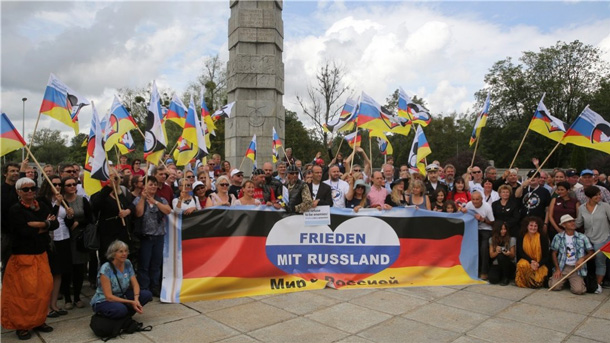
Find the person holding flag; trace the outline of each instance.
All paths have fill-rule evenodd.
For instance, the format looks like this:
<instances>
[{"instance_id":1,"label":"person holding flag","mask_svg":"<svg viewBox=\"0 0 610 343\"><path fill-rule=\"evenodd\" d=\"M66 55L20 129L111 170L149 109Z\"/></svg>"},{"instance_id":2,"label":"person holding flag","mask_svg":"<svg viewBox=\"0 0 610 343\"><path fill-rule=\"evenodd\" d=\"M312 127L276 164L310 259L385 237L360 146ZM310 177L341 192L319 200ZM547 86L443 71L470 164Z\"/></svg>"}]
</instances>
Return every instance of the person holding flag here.
<instances>
[{"instance_id":1,"label":"person holding flag","mask_svg":"<svg viewBox=\"0 0 610 343\"><path fill-rule=\"evenodd\" d=\"M549 279L549 286L556 291L561 290L565 281L560 281L563 276L567 275L573 270L578 267L594 253L594 248L587 236L576 231L575 219L570 214L566 214L561 217L559 224L564 230L556 235L553 239L550 247L552 260L554 267L554 271L552 275ZM577 272L572 274L568 279L570 285L570 289L573 294L580 295L585 294L587 289L583 278L587 275L587 268L586 263Z\"/></svg>"}]
</instances>

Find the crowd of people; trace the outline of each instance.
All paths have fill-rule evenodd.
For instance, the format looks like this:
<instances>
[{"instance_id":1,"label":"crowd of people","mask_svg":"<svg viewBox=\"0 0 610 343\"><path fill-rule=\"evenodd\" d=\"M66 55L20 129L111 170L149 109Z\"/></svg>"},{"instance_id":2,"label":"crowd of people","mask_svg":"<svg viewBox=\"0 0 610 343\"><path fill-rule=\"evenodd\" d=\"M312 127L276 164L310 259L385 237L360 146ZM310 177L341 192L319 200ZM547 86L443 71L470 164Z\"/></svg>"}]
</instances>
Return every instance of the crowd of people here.
<instances>
[{"instance_id":1,"label":"crowd of people","mask_svg":"<svg viewBox=\"0 0 610 343\"><path fill-rule=\"evenodd\" d=\"M319 206L376 211L408 206L421 210L453 213L457 216L470 212L478 223L479 277L493 284L507 285L513 280L517 287L563 287L562 277L579 267L567 280L573 294L584 294L589 289L597 294L610 284L604 255L599 253L589 266L579 266L610 239L610 188L604 175L595 170L555 169L551 172L531 170L521 182L517 169L506 170L499 178L495 167L473 166L460 175L452 164L441 165L437 160L427 166L425 175L406 165L395 166L391 155L380 170L373 170L368 155L359 147L346 159L338 152L327 164L319 153L309 162L296 159L288 147L284 159L275 164L266 162L246 179L243 172L215 153L203 164L197 160L181 169L168 157L163 164L148 167L142 160L120 156L118 163L109 169L109 179L100 191L88 197L83 188L84 172L78 163L62 163L56 166L45 165L42 171L49 179L42 178L26 159L20 164L6 162L3 166L2 201L2 327L15 330L19 339L30 339L32 329L47 333L53 330L46 322L46 318L66 315L71 309L90 306L94 312L114 319L143 312L143 306L160 293L165 222L172 211L188 216L196 211L215 206L266 206L292 213L302 213ZM99 250L92 251L82 245L83 231L95 224L99 234ZM86 277L96 292L88 304L79 297ZM351 161L357 156L362 160L362 165ZM58 305L63 296L63 306Z\"/></svg>"}]
</instances>

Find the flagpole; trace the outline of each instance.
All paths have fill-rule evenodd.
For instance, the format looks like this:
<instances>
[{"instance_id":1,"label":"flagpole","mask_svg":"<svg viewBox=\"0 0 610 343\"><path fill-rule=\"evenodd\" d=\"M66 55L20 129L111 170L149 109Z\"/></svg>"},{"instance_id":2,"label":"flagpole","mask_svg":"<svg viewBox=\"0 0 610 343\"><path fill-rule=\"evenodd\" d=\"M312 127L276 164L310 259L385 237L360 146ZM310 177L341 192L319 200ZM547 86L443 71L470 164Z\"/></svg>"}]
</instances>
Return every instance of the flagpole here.
<instances>
[{"instance_id":1,"label":"flagpole","mask_svg":"<svg viewBox=\"0 0 610 343\"><path fill-rule=\"evenodd\" d=\"M372 152L372 136L370 134L371 132L369 131L369 158L371 161L371 166L372 164L373 159Z\"/></svg>"},{"instance_id":2,"label":"flagpole","mask_svg":"<svg viewBox=\"0 0 610 343\"><path fill-rule=\"evenodd\" d=\"M338 155L340 152L341 147L344 140L343 137L340 142L340 144L336 153L333 159L336 161L336 159Z\"/></svg>"},{"instance_id":3,"label":"flagpole","mask_svg":"<svg viewBox=\"0 0 610 343\"><path fill-rule=\"evenodd\" d=\"M172 157L172 154L177 147L178 145L178 141L177 141L172 149L171 149L169 153L170 157L168 157L168 159Z\"/></svg>"},{"instance_id":4,"label":"flagpole","mask_svg":"<svg viewBox=\"0 0 610 343\"><path fill-rule=\"evenodd\" d=\"M350 162L350 171L352 170L356 154L356 150L357 146L356 143L358 135L358 131L359 127L357 123L356 128L356 133L353 150L352 154L352 158ZM372 169L372 160L371 162L371 171Z\"/></svg>"},{"instance_id":5,"label":"flagpole","mask_svg":"<svg viewBox=\"0 0 610 343\"><path fill-rule=\"evenodd\" d=\"M119 210L119 212L122 211L122 210L119 198L119 193L116 184L110 180L113 190L115 194L115 199L117 203L117 206ZM110 168L107 151L106 154L106 159L107 167L109 170L110 172ZM126 226L125 219L123 218L121 218L121 223L122 221L123 226ZM117 178L118 176L118 168L117 170ZM118 163L117 161L117 165L118 167Z\"/></svg>"},{"instance_id":6,"label":"flagpole","mask_svg":"<svg viewBox=\"0 0 610 343\"><path fill-rule=\"evenodd\" d=\"M291 164L290 160L286 157L286 152L283 145L282 144L282 149L283 151L288 164L291 165ZM243 161L242 162L243 164ZM241 168L240 169L241 171Z\"/></svg>"},{"instance_id":7,"label":"flagpole","mask_svg":"<svg viewBox=\"0 0 610 343\"><path fill-rule=\"evenodd\" d=\"M586 266L588 261L594 258L597 254L601 252L601 248L594 253L579 265L572 270L572 271L562 278L546 291L551 291L559 285L565 280L569 278L572 274L579 270L581 267Z\"/></svg>"},{"instance_id":8,"label":"flagpole","mask_svg":"<svg viewBox=\"0 0 610 343\"><path fill-rule=\"evenodd\" d=\"M23 145L25 149L32 158L32 159L39 169L39 170L43 170L43 169L27 145ZM49 177L48 177L46 173L43 172L42 174L51 187L50 187L53 191L55 195L59 194ZM62 204L65 208L69 208L69 207L66 202L62 199Z\"/></svg>"},{"instance_id":9,"label":"flagpole","mask_svg":"<svg viewBox=\"0 0 610 343\"><path fill-rule=\"evenodd\" d=\"M561 144L562 140L560 141L559 141L553 149L548 155L545 159L539 166L535 172L528 180L536 176L545 164L549 159L550 157Z\"/></svg>"},{"instance_id":10,"label":"flagpole","mask_svg":"<svg viewBox=\"0 0 610 343\"><path fill-rule=\"evenodd\" d=\"M30 141L29 148L31 148L37 129L37 127L39 123L39 121L41 114L39 113L36 121L34 130L32 134L32 137Z\"/></svg>"},{"instance_id":11,"label":"flagpole","mask_svg":"<svg viewBox=\"0 0 610 343\"><path fill-rule=\"evenodd\" d=\"M239 166L238 170L241 170L243 163L245 160L246 156L244 156Z\"/></svg>"},{"instance_id":12,"label":"flagpole","mask_svg":"<svg viewBox=\"0 0 610 343\"><path fill-rule=\"evenodd\" d=\"M479 143L481 136L481 134L479 134L479 138L478 136L475 146L475 148L473 154L472 160L470 166L471 169L474 164L474 160L475 160L476 153Z\"/></svg>"},{"instance_id":13,"label":"flagpole","mask_svg":"<svg viewBox=\"0 0 610 343\"><path fill-rule=\"evenodd\" d=\"M509 169L512 169L513 166L519 153L521 148L530 129L529 130L529 125L528 128L525 133L521 142L511 163L509 167Z\"/></svg>"}]
</instances>

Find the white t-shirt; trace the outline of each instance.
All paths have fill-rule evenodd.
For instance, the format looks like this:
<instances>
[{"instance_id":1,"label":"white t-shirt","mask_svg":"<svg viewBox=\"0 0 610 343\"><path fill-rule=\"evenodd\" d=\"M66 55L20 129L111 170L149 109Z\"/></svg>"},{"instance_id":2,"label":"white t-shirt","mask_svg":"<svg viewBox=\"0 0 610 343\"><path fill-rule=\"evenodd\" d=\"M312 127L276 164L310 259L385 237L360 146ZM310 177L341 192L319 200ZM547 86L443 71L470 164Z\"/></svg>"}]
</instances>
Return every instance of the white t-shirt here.
<instances>
[{"instance_id":1,"label":"white t-shirt","mask_svg":"<svg viewBox=\"0 0 610 343\"><path fill-rule=\"evenodd\" d=\"M196 200L193 198L187 200L183 200L183 201L180 208L177 207L178 201L179 203L179 198L174 198L172 201L172 207L173 211L177 213L181 213L190 208L196 208L197 210L201 209L200 206L200 202Z\"/></svg>"},{"instance_id":2,"label":"white t-shirt","mask_svg":"<svg viewBox=\"0 0 610 343\"><path fill-rule=\"evenodd\" d=\"M348 191L350 186L347 182L340 179L337 181L333 181L329 179L323 182L331 187L332 192L331 192L333 200L334 205L333 206L337 208L345 208L345 197Z\"/></svg>"},{"instance_id":3,"label":"white t-shirt","mask_svg":"<svg viewBox=\"0 0 610 343\"><path fill-rule=\"evenodd\" d=\"M576 256L574 248L573 237L574 236L565 235L566 243L566 265L571 266L575 266L576 260Z\"/></svg>"},{"instance_id":4,"label":"white t-shirt","mask_svg":"<svg viewBox=\"0 0 610 343\"><path fill-rule=\"evenodd\" d=\"M470 201L466 204L466 208L470 213L474 212L477 213L492 222L495 221L492 210L491 205L484 202L482 203L481 207L477 208L473 205L472 201ZM492 230L492 226L483 221L478 221L478 230Z\"/></svg>"},{"instance_id":5,"label":"white t-shirt","mask_svg":"<svg viewBox=\"0 0 610 343\"><path fill-rule=\"evenodd\" d=\"M479 191L482 194L484 194L484 189L482 184L480 183L475 183L474 181L470 180L469 183L469 191L471 194L475 192L475 191Z\"/></svg>"}]
</instances>

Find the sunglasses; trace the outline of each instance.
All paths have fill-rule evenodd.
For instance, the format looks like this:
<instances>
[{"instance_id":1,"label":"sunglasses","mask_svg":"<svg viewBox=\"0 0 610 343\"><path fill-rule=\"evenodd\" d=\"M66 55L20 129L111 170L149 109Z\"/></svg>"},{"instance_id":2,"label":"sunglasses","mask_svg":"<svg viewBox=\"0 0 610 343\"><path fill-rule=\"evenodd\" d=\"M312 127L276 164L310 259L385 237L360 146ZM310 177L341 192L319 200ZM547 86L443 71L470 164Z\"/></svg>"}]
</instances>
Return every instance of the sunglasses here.
<instances>
[{"instance_id":1,"label":"sunglasses","mask_svg":"<svg viewBox=\"0 0 610 343\"><path fill-rule=\"evenodd\" d=\"M61 186L61 183L52 183L54 187L55 186L56 187Z\"/></svg>"},{"instance_id":2,"label":"sunglasses","mask_svg":"<svg viewBox=\"0 0 610 343\"><path fill-rule=\"evenodd\" d=\"M473 174L477 174L482 172L481 171L472 171Z\"/></svg>"},{"instance_id":3,"label":"sunglasses","mask_svg":"<svg viewBox=\"0 0 610 343\"><path fill-rule=\"evenodd\" d=\"M201 190L205 190L206 189L202 186L199 186L195 188L194 191L196 191L196 192Z\"/></svg>"},{"instance_id":4,"label":"sunglasses","mask_svg":"<svg viewBox=\"0 0 610 343\"><path fill-rule=\"evenodd\" d=\"M74 170L64 170L65 173L76 173L76 171Z\"/></svg>"},{"instance_id":5,"label":"sunglasses","mask_svg":"<svg viewBox=\"0 0 610 343\"><path fill-rule=\"evenodd\" d=\"M76 183L69 183L71 184L66 184L63 186L68 187L72 187L76 186Z\"/></svg>"},{"instance_id":6,"label":"sunglasses","mask_svg":"<svg viewBox=\"0 0 610 343\"><path fill-rule=\"evenodd\" d=\"M219 186L222 186L225 187L230 185L227 183L223 183L219 184Z\"/></svg>"},{"instance_id":7,"label":"sunglasses","mask_svg":"<svg viewBox=\"0 0 610 343\"><path fill-rule=\"evenodd\" d=\"M31 186L33 187L22 187L20 190L25 193L30 192L35 192L37 191L37 187L35 186Z\"/></svg>"},{"instance_id":8,"label":"sunglasses","mask_svg":"<svg viewBox=\"0 0 610 343\"><path fill-rule=\"evenodd\" d=\"M187 176L187 178L192 179L196 178L192 175L188 175L190 176Z\"/></svg>"},{"instance_id":9,"label":"sunglasses","mask_svg":"<svg viewBox=\"0 0 610 343\"><path fill-rule=\"evenodd\" d=\"M353 169L354 172L361 172L361 169Z\"/></svg>"}]
</instances>

